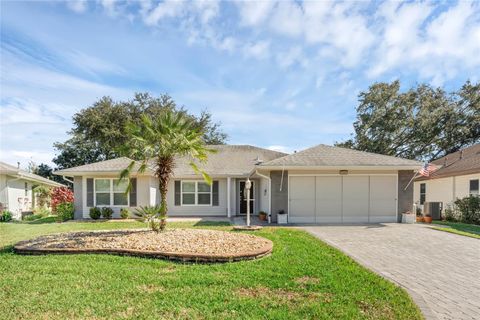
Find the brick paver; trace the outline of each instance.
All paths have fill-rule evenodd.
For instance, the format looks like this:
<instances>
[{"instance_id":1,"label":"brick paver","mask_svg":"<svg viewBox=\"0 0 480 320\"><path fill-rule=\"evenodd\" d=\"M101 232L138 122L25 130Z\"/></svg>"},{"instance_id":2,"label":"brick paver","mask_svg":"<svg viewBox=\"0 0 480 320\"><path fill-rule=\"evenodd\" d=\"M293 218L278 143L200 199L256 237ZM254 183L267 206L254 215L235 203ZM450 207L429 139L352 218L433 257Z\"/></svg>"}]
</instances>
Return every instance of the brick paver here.
<instances>
[{"instance_id":1,"label":"brick paver","mask_svg":"<svg viewBox=\"0 0 480 320\"><path fill-rule=\"evenodd\" d=\"M435 230L423 225L383 224L381 225L353 226L308 226L302 228L319 238L343 251L368 268L406 288L427 319L480 319L480 240Z\"/></svg>"}]
</instances>

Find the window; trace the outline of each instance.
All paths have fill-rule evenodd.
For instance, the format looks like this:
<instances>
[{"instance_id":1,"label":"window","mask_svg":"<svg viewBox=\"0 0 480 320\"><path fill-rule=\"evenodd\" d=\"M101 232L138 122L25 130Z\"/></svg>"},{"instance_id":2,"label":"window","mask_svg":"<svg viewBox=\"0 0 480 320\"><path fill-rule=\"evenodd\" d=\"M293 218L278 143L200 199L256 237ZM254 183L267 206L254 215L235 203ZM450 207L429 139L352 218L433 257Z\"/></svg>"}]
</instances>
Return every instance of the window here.
<instances>
[{"instance_id":1,"label":"window","mask_svg":"<svg viewBox=\"0 0 480 320\"><path fill-rule=\"evenodd\" d=\"M95 206L128 206L128 196L125 192L128 186L128 180L110 179L95 179Z\"/></svg>"},{"instance_id":2,"label":"window","mask_svg":"<svg viewBox=\"0 0 480 320\"><path fill-rule=\"evenodd\" d=\"M26 182L24 183L24 187L25 197L29 196L28 195L28 183Z\"/></svg>"},{"instance_id":3,"label":"window","mask_svg":"<svg viewBox=\"0 0 480 320\"><path fill-rule=\"evenodd\" d=\"M211 186L205 182L201 181L182 181L181 187L182 205L211 205L212 201L212 197Z\"/></svg>"},{"instance_id":4,"label":"window","mask_svg":"<svg viewBox=\"0 0 480 320\"><path fill-rule=\"evenodd\" d=\"M469 193L471 195L479 196L479 179L474 179L476 180L470 180Z\"/></svg>"},{"instance_id":5,"label":"window","mask_svg":"<svg viewBox=\"0 0 480 320\"><path fill-rule=\"evenodd\" d=\"M426 185L425 183L421 183L420 186L420 204L423 205L426 199Z\"/></svg>"}]
</instances>

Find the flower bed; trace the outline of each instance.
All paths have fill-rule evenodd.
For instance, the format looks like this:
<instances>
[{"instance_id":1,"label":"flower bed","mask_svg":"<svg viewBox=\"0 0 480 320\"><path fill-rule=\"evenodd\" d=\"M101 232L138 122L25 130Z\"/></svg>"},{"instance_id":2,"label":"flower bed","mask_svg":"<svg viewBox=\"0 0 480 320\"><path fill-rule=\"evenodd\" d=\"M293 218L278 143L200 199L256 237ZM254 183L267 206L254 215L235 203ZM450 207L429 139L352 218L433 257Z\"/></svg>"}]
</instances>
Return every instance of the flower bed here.
<instances>
[{"instance_id":1,"label":"flower bed","mask_svg":"<svg viewBox=\"0 0 480 320\"><path fill-rule=\"evenodd\" d=\"M248 234L210 230L196 229L170 229L164 232L159 233L143 230L90 231L86 232L75 232L42 236L31 240L21 241L14 246L14 252L21 254L63 254L96 253L138 256L184 261L201 262L223 262L256 259L271 253L273 245L270 240L260 237Z\"/></svg>"}]
</instances>

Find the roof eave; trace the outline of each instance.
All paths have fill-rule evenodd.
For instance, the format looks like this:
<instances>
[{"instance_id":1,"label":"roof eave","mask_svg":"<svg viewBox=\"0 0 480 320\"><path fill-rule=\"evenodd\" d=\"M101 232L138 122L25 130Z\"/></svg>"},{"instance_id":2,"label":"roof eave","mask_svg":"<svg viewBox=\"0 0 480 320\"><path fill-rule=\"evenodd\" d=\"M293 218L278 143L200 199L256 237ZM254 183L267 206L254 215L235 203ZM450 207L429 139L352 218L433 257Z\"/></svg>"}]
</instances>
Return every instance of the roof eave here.
<instances>
[{"instance_id":1,"label":"roof eave","mask_svg":"<svg viewBox=\"0 0 480 320\"><path fill-rule=\"evenodd\" d=\"M280 165L261 165L257 168L268 170L283 170L281 169L288 170L338 170L336 169L345 170L417 170L421 168L421 165L390 165L386 166L382 165L374 165L352 166L296 166L288 165L284 166Z\"/></svg>"}]
</instances>

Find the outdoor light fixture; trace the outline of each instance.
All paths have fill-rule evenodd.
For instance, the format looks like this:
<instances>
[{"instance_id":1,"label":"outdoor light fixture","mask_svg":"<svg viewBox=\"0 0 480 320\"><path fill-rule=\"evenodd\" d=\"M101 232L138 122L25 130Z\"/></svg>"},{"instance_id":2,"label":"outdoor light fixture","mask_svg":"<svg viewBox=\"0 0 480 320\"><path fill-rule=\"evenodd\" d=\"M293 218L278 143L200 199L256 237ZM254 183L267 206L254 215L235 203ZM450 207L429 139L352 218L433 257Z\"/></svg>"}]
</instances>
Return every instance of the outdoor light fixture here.
<instances>
[{"instance_id":1,"label":"outdoor light fixture","mask_svg":"<svg viewBox=\"0 0 480 320\"><path fill-rule=\"evenodd\" d=\"M347 175L348 174L348 170L340 170L339 173L341 175Z\"/></svg>"},{"instance_id":2,"label":"outdoor light fixture","mask_svg":"<svg viewBox=\"0 0 480 320\"><path fill-rule=\"evenodd\" d=\"M245 183L245 188L247 204L247 226L250 227L250 191L252 184L249 178L248 177Z\"/></svg>"}]
</instances>

